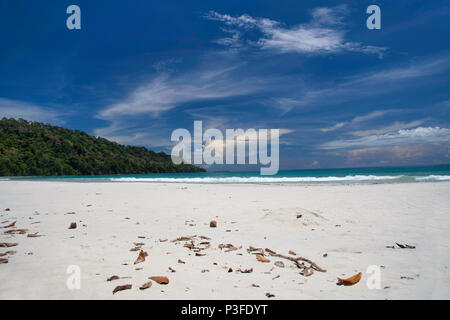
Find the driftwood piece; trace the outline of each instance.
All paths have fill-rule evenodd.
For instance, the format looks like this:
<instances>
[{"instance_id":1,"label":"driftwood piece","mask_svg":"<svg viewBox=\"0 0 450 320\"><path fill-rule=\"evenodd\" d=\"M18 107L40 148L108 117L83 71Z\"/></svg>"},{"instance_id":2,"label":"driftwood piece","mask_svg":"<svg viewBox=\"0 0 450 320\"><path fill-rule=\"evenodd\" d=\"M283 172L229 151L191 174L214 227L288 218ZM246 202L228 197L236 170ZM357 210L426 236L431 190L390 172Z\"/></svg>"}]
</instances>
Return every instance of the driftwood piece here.
<instances>
[{"instance_id":1,"label":"driftwood piece","mask_svg":"<svg viewBox=\"0 0 450 320\"><path fill-rule=\"evenodd\" d=\"M264 250L269 253L272 256L286 259L291 261L295 263L298 268L305 269L305 266L299 263L301 262L298 261L303 261L309 263L314 270L321 272L326 272L326 269L324 269L320 267L314 262L306 258L300 256L298 257L292 257L279 254L267 248Z\"/></svg>"},{"instance_id":2,"label":"driftwood piece","mask_svg":"<svg viewBox=\"0 0 450 320\"><path fill-rule=\"evenodd\" d=\"M0 243L0 247L11 247L16 246L19 244L17 243Z\"/></svg>"},{"instance_id":3,"label":"driftwood piece","mask_svg":"<svg viewBox=\"0 0 450 320\"><path fill-rule=\"evenodd\" d=\"M16 221L13 222L8 225L3 227L3 228L7 228L14 227L16 223Z\"/></svg>"},{"instance_id":4,"label":"driftwood piece","mask_svg":"<svg viewBox=\"0 0 450 320\"><path fill-rule=\"evenodd\" d=\"M406 244L404 244L396 243L397 246L403 249L415 249L415 246L410 245Z\"/></svg>"}]
</instances>

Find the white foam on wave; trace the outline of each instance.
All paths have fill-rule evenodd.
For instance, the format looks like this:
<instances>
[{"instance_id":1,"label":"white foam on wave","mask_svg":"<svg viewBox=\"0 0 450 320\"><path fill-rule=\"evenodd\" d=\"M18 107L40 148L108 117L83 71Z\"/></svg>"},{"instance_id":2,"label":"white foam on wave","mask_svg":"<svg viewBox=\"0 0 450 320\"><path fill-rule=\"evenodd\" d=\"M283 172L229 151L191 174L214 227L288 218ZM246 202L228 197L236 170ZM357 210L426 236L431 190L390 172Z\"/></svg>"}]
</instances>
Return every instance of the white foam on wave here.
<instances>
[{"instance_id":1,"label":"white foam on wave","mask_svg":"<svg viewBox=\"0 0 450 320\"><path fill-rule=\"evenodd\" d=\"M403 175L391 176L360 175L359 175L351 175L353 176L338 177L334 176L322 177L213 177L191 178L134 178L136 177L111 178L111 181L120 182L152 182L175 183L287 183L310 182L321 182L366 181L394 180L404 177Z\"/></svg>"},{"instance_id":2,"label":"white foam on wave","mask_svg":"<svg viewBox=\"0 0 450 320\"><path fill-rule=\"evenodd\" d=\"M450 180L450 176L448 175L428 175L430 176L420 177L416 177L414 178L418 181L445 181Z\"/></svg>"}]
</instances>

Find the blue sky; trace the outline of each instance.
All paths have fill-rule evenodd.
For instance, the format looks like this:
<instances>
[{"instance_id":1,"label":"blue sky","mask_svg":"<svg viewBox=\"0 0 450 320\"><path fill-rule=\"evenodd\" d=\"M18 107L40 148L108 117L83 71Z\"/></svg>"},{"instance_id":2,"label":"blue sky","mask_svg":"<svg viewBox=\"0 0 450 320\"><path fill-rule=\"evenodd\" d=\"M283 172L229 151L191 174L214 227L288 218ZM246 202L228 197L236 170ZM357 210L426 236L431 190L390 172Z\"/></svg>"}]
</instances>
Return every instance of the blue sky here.
<instances>
[{"instance_id":1,"label":"blue sky","mask_svg":"<svg viewBox=\"0 0 450 320\"><path fill-rule=\"evenodd\" d=\"M177 128L192 129L194 120L203 120L204 128L281 128L280 169L441 164L450 162L450 4L446 1L218 1L187 1L183 3L172 1L17 1L0 1L0 117L19 117L86 131L124 144L143 145L155 150L171 151L171 131ZM368 30L366 8L373 3L381 7L381 30ZM68 30L66 9L71 3L81 7L81 30Z\"/></svg>"}]
</instances>

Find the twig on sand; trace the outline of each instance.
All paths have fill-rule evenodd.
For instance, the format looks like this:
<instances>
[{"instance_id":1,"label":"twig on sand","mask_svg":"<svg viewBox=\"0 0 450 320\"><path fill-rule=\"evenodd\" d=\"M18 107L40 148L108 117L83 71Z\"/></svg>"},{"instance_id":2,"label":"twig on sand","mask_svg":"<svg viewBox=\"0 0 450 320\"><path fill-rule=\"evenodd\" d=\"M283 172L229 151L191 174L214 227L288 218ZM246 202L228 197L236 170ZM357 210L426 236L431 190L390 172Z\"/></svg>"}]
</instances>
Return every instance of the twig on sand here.
<instances>
[{"instance_id":1,"label":"twig on sand","mask_svg":"<svg viewBox=\"0 0 450 320\"><path fill-rule=\"evenodd\" d=\"M324 269L320 267L314 262L306 258L300 256L298 257L292 257L279 254L267 248L264 250L267 252L272 256L286 259L291 261L295 263L298 268L305 269L305 266L298 261L303 261L309 263L314 270L321 272L326 272L326 269Z\"/></svg>"}]
</instances>

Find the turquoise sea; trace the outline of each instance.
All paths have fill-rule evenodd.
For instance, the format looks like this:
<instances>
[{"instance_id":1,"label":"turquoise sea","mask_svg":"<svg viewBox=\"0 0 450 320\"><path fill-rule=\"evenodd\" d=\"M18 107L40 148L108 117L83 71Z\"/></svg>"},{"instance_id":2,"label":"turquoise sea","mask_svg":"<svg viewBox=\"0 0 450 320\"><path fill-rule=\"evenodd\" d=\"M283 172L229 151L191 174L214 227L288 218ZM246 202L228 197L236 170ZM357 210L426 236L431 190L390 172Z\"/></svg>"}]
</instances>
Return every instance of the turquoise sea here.
<instances>
[{"instance_id":1,"label":"turquoise sea","mask_svg":"<svg viewBox=\"0 0 450 320\"><path fill-rule=\"evenodd\" d=\"M88 176L34 177L8 177L0 178L0 180L28 180L51 181L96 182L127 183L230 183L295 183L299 184L334 183L391 183L445 181L450 181L450 165L441 165L439 166L414 167L376 168L358 168L303 170L281 171L277 174L272 176L262 176L258 172L217 172L195 173L165 174L110 175Z\"/></svg>"}]
</instances>

